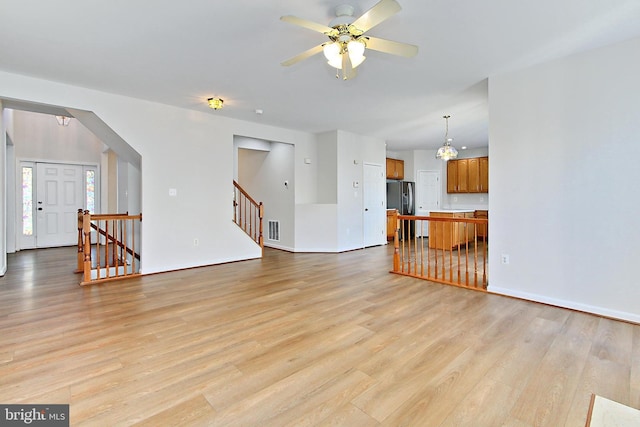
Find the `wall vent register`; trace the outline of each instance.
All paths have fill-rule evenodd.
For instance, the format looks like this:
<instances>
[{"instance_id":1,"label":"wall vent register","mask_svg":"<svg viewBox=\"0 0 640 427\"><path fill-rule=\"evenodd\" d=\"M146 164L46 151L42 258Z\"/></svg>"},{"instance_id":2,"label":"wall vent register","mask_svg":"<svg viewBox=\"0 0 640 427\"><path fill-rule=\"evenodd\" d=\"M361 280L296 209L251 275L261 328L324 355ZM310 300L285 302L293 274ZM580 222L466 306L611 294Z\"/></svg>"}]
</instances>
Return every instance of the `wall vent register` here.
<instances>
[{"instance_id":1,"label":"wall vent register","mask_svg":"<svg viewBox=\"0 0 640 427\"><path fill-rule=\"evenodd\" d=\"M268 240L274 241L278 241L280 240L279 235L279 231L280 225L279 221L268 220L268 225L268 237L267 235Z\"/></svg>"}]
</instances>

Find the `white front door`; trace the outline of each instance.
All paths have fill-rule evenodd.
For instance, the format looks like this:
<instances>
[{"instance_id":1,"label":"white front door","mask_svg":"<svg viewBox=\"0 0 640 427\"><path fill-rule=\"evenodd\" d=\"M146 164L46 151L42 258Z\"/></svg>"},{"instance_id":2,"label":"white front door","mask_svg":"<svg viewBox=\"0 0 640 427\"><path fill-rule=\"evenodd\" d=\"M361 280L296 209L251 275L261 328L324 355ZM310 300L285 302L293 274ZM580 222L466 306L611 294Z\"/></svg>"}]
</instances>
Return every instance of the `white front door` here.
<instances>
[{"instance_id":1,"label":"white front door","mask_svg":"<svg viewBox=\"0 0 640 427\"><path fill-rule=\"evenodd\" d=\"M36 201L35 205L36 221L36 247L47 247L73 245L77 243L77 211L84 208L84 190L83 167L79 165L56 164L50 163L36 163Z\"/></svg>"},{"instance_id":2,"label":"white front door","mask_svg":"<svg viewBox=\"0 0 640 427\"><path fill-rule=\"evenodd\" d=\"M440 171L429 171L421 170L417 172L416 195L416 216L428 216L431 211L440 209L440 197L441 193L440 180ZM419 236L428 236L428 225L426 221L422 224L418 220L416 234Z\"/></svg>"},{"instance_id":3,"label":"white front door","mask_svg":"<svg viewBox=\"0 0 640 427\"><path fill-rule=\"evenodd\" d=\"M386 244L386 236L385 232L386 226L386 212L385 201L386 193L385 182L385 177L382 165L364 164L363 177L363 201L364 207L363 220L364 246L367 247Z\"/></svg>"}]
</instances>

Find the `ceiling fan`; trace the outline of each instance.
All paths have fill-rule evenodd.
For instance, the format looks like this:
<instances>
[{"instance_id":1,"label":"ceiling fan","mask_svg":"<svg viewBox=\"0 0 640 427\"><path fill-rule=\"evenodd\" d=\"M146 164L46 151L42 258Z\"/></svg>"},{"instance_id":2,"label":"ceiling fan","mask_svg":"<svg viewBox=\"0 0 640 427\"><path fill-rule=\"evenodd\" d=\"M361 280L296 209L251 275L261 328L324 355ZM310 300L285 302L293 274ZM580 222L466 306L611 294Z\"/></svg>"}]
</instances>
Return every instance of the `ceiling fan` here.
<instances>
[{"instance_id":1,"label":"ceiling fan","mask_svg":"<svg viewBox=\"0 0 640 427\"><path fill-rule=\"evenodd\" d=\"M417 46L369 36L364 34L402 9L396 0L381 0L356 20L353 16L354 8L349 5L336 6L336 17L327 26L290 15L282 16L281 20L324 34L328 37L328 41L301 53L283 62L282 66L289 66L322 52L324 53L329 65L337 69L336 77L339 77L341 71L343 80L354 78L356 74L356 69L365 59L364 52L366 48L385 53L412 58L419 51Z\"/></svg>"}]
</instances>

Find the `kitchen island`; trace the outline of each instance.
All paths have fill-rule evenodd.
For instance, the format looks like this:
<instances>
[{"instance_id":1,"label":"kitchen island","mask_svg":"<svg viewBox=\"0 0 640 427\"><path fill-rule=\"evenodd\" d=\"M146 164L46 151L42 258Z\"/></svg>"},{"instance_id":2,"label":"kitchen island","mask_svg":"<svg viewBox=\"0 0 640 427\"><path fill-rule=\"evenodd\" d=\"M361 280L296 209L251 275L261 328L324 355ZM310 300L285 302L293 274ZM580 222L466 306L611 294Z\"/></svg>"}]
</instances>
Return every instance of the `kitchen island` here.
<instances>
[{"instance_id":1,"label":"kitchen island","mask_svg":"<svg viewBox=\"0 0 640 427\"><path fill-rule=\"evenodd\" d=\"M474 238L474 228L472 224L462 222L446 221L429 221L429 248L436 249L453 250L465 244ZM430 217L459 219L466 218L474 218L474 210L457 210L439 210L430 212Z\"/></svg>"}]
</instances>

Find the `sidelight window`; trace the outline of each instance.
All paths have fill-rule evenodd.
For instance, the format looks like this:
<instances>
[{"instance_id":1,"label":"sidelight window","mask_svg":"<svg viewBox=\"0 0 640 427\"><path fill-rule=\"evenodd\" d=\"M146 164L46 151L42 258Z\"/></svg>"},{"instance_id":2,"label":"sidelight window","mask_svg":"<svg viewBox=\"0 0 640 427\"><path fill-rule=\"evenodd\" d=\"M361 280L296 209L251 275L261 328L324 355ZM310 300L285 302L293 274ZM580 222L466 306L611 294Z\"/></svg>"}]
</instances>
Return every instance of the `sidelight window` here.
<instances>
[{"instance_id":1,"label":"sidelight window","mask_svg":"<svg viewBox=\"0 0 640 427\"><path fill-rule=\"evenodd\" d=\"M22 234L28 236L32 236L33 234L33 167L29 166L22 167Z\"/></svg>"},{"instance_id":2,"label":"sidelight window","mask_svg":"<svg viewBox=\"0 0 640 427\"><path fill-rule=\"evenodd\" d=\"M95 213L95 178L96 170L85 170L85 186L86 208L91 214Z\"/></svg>"}]
</instances>

